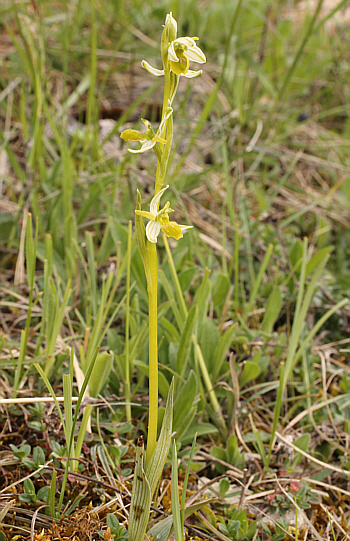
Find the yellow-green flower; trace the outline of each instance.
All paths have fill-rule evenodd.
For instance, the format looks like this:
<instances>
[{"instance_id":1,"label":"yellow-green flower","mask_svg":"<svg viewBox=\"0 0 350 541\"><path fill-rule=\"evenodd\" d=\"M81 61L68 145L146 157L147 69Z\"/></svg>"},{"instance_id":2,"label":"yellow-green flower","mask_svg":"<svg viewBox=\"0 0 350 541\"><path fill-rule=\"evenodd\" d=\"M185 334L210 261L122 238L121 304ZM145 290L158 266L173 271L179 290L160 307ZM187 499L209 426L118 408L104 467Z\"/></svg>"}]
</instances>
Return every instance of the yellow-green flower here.
<instances>
[{"instance_id":1,"label":"yellow-green flower","mask_svg":"<svg viewBox=\"0 0 350 541\"><path fill-rule=\"evenodd\" d=\"M205 63L206 59L205 55L201 49L197 46L195 42L198 38L180 37L171 42L168 51L168 55L170 63L170 67L173 72L178 75L183 75L190 78L195 77L201 74L201 71L197 72L189 70L189 62L192 61L199 63Z\"/></svg>"},{"instance_id":2,"label":"yellow-green flower","mask_svg":"<svg viewBox=\"0 0 350 541\"><path fill-rule=\"evenodd\" d=\"M205 55L201 49L197 46L195 42L198 38L180 37L171 42L168 48L168 57L170 64L170 68L175 74L184 76L188 78L192 78L200 76L203 70L195 71L189 69L189 62L194 61L198 63L205 63L206 59ZM164 70L160 70L152 67L147 61L143 60L142 63L142 67L155 76L160 76L164 75Z\"/></svg>"},{"instance_id":3,"label":"yellow-green flower","mask_svg":"<svg viewBox=\"0 0 350 541\"><path fill-rule=\"evenodd\" d=\"M151 126L151 123L147 120L141 119L147 129L146 132L141 132L137 130L129 129L123 131L120 136L123 139L127 141L140 141L141 145L140 149L127 149L132 153L142 153L154 147L156 143L166 144L166 140L162 137L165 127L166 122L171 115L173 111L172 107L168 107L156 133L154 131Z\"/></svg>"},{"instance_id":4,"label":"yellow-green flower","mask_svg":"<svg viewBox=\"0 0 350 541\"><path fill-rule=\"evenodd\" d=\"M161 210L158 210L160 199L163 194L169 186L166 186L153 197L150 204L150 212L147 211L135 210L135 213L148 219L149 221L146 227L146 235L148 240L153 243L157 243L157 239L161 229L167 237L172 237L177 240L183 237L183 231L193 227L181 225L176 222L170 222L168 214L174 211L169 208L171 203L167 202Z\"/></svg>"}]
</instances>

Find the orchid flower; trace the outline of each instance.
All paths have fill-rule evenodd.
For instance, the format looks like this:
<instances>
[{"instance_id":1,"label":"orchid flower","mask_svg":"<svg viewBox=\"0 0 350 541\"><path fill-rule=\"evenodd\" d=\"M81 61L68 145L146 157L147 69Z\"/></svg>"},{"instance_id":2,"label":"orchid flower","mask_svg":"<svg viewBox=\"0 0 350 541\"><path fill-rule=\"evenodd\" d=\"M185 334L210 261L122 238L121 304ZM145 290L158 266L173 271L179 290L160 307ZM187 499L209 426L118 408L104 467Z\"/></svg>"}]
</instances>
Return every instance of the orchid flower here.
<instances>
[{"instance_id":1,"label":"orchid flower","mask_svg":"<svg viewBox=\"0 0 350 541\"><path fill-rule=\"evenodd\" d=\"M190 78L200 75L203 72L196 72L189 69L189 63L191 60L198 63L206 63L206 58L202 50L197 46L195 42L198 38L182 37L183 38L178 38L171 42L168 51L168 55L170 63L170 67L173 72L178 75L183 75Z\"/></svg>"},{"instance_id":2,"label":"orchid flower","mask_svg":"<svg viewBox=\"0 0 350 541\"><path fill-rule=\"evenodd\" d=\"M135 150L129 148L128 151L132 153L142 153L154 147L156 143L166 144L166 140L162 136L165 129L166 122L171 115L173 111L172 107L168 107L156 133L154 131L151 126L151 123L147 120L141 119L147 129L146 132L141 132L137 130L129 129L124 130L119 137L127 141L141 141L141 147Z\"/></svg>"},{"instance_id":3,"label":"orchid flower","mask_svg":"<svg viewBox=\"0 0 350 541\"><path fill-rule=\"evenodd\" d=\"M172 237L177 240L183 237L183 231L193 227L181 225L176 222L170 222L168 214L174 211L169 208L171 203L167 202L161 210L158 210L160 199L169 186L166 186L155 195L151 201L150 206L150 212L147 211L135 210L135 213L148 219L149 221L146 227L146 235L148 240L153 243L157 243L157 239L161 229L167 237Z\"/></svg>"},{"instance_id":4,"label":"orchid flower","mask_svg":"<svg viewBox=\"0 0 350 541\"><path fill-rule=\"evenodd\" d=\"M192 61L199 63L205 63L206 59L205 55L201 49L197 46L195 42L198 38L196 37L191 38L189 37L180 37L171 42L168 48L168 56L171 71L177 75L181 75L188 78L192 78L200 76L203 70L195 71L189 69L189 62ZM141 64L143 68L147 70L150 73L156 76L160 76L164 75L164 70L160 70L152 67L147 61L143 60Z\"/></svg>"}]
</instances>

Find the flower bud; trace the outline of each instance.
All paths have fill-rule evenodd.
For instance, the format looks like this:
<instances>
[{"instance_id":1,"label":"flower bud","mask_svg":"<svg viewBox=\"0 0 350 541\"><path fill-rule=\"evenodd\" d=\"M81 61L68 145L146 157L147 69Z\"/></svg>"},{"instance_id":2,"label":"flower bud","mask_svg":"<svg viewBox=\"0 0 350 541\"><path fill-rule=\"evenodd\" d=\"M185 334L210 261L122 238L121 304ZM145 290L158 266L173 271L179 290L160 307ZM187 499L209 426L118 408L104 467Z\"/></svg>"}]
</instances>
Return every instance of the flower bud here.
<instances>
[{"instance_id":1,"label":"flower bud","mask_svg":"<svg viewBox=\"0 0 350 541\"><path fill-rule=\"evenodd\" d=\"M167 69L168 65L168 48L171 42L176 39L177 31L177 22L173 17L171 11L166 17L164 28L162 35L161 42L161 52L164 68Z\"/></svg>"}]
</instances>

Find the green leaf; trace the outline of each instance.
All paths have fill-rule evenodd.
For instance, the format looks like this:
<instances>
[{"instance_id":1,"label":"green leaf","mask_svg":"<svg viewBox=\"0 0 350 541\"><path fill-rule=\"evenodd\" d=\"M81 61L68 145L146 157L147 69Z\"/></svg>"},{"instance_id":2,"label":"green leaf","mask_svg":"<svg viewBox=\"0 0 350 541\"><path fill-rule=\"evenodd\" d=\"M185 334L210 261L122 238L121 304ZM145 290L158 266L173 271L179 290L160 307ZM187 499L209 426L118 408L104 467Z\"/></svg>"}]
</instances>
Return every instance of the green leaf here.
<instances>
[{"instance_id":1,"label":"green leaf","mask_svg":"<svg viewBox=\"0 0 350 541\"><path fill-rule=\"evenodd\" d=\"M194 331L194 327L197 320L197 309L196 305L192 305L192 306L188 313L185 325L182 332L180 342L179 348L176 361L176 371L180 376L184 376L191 349L191 343L192 335Z\"/></svg>"},{"instance_id":2,"label":"green leaf","mask_svg":"<svg viewBox=\"0 0 350 541\"><path fill-rule=\"evenodd\" d=\"M108 353L104 352L97 356L94 367L91 374L89 382L89 393L91 398L97 398L107 381L113 365L114 355L112 352Z\"/></svg>"},{"instance_id":3,"label":"green leaf","mask_svg":"<svg viewBox=\"0 0 350 541\"><path fill-rule=\"evenodd\" d=\"M188 289L191 283L198 272L199 271L198 267L194 266L187 269L179 274L178 279L179 277L179 281L182 291L184 292Z\"/></svg>"},{"instance_id":4,"label":"green leaf","mask_svg":"<svg viewBox=\"0 0 350 541\"><path fill-rule=\"evenodd\" d=\"M306 266L306 277L310 274L311 274L314 269L321 263L324 258L325 257L333 251L334 247L332 246L327 246L316 253L308 262Z\"/></svg>"},{"instance_id":5,"label":"green leaf","mask_svg":"<svg viewBox=\"0 0 350 541\"><path fill-rule=\"evenodd\" d=\"M308 451L310 440L310 435L309 433L305 433L296 440L295 439L294 445L303 451L306 452ZM301 454L296 452L295 455L293 463L296 464L296 463L300 463L303 457Z\"/></svg>"},{"instance_id":6,"label":"green leaf","mask_svg":"<svg viewBox=\"0 0 350 541\"><path fill-rule=\"evenodd\" d=\"M220 374L222 366L226 357L228 351L232 343L235 332L237 328L238 324L236 323L229 328L221 338L216 349L215 354L214 361L213 378L214 382Z\"/></svg>"},{"instance_id":7,"label":"green leaf","mask_svg":"<svg viewBox=\"0 0 350 541\"><path fill-rule=\"evenodd\" d=\"M219 272L213 276L212 281L212 300L215 308L216 307L220 306L225 300L227 296L230 286L230 282L226 274L222 273L223 272Z\"/></svg>"},{"instance_id":8,"label":"green leaf","mask_svg":"<svg viewBox=\"0 0 350 541\"><path fill-rule=\"evenodd\" d=\"M219 494L222 499L228 491L230 487L230 483L228 479L226 478L222 478L219 482Z\"/></svg>"},{"instance_id":9,"label":"green leaf","mask_svg":"<svg viewBox=\"0 0 350 541\"><path fill-rule=\"evenodd\" d=\"M24 490L27 495L34 495L36 494L34 485L31 479L26 479L24 482Z\"/></svg>"},{"instance_id":10,"label":"green leaf","mask_svg":"<svg viewBox=\"0 0 350 541\"><path fill-rule=\"evenodd\" d=\"M273 289L270 295L268 300L264 317L261 326L261 330L269 334L272 332L274 323L276 322L278 316L281 309L282 303L282 298L280 290L277 284Z\"/></svg>"},{"instance_id":11,"label":"green leaf","mask_svg":"<svg viewBox=\"0 0 350 541\"><path fill-rule=\"evenodd\" d=\"M220 337L218 329L212 319L206 318L201 327L200 332L200 336L199 341L205 363L207 367L209 374L211 375L215 369L215 365L214 361L215 357L215 352L217 348L220 341Z\"/></svg>"},{"instance_id":12,"label":"green leaf","mask_svg":"<svg viewBox=\"0 0 350 541\"><path fill-rule=\"evenodd\" d=\"M36 446L34 449L33 454L33 460L37 467L44 464L45 462L45 455L43 450L40 446Z\"/></svg>"},{"instance_id":13,"label":"green leaf","mask_svg":"<svg viewBox=\"0 0 350 541\"><path fill-rule=\"evenodd\" d=\"M215 434L219 431L218 430L213 424L204 422L205 423L195 423L191 425L182 438L182 444L185 445L191 442L197 432L197 436L207 435L211 434Z\"/></svg>"},{"instance_id":14,"label":"green leaf","mask_svg":"<svg viewBox=\"0 0 350 541\"><path fill-rule=\"evenodd\" d=\"M49 486L45 486L38 490L37 497L38 499L44 502L47 502L48 500L49 491L50 487Z\"/></svg>"},{"instance_id":15,"label":"green leaf","mask_svg":"<svg viewBox=\"0 0 350 541\"><path fill-rule=\"evenodd\" d=\"M245 361L243 370L240 377L239 382L239 384L240 388L244 387L246 384L256 378L260 373L260 368L258 364L257 363L257 357L261 355L260 351L256 358L252 361Z\"/></svg>"},{"instance_id":16,"label":"green leaf","mask_svg":"<svg viewBox=\"0 0 350 541\"><path fill-rule=\"evenodd\" d=\"M193 407L197 392L197 380L195 374L191 369L188 380L186 382L179 392L174 404L174 411L173 430L176 431L180 428L183 422ZM180 438L177 436L178 442Z\"/></svg>"}]
</instances>

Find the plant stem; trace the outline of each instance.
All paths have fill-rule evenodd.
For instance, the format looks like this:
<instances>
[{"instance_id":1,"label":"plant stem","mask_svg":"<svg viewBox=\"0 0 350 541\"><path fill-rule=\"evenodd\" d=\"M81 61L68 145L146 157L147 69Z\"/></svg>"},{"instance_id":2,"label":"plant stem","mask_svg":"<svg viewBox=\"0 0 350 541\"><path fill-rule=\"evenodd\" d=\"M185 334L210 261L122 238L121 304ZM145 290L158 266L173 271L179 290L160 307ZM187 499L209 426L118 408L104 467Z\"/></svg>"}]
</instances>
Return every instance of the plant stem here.
<instances>
[{"instance_id":1,"label":"plant stem","mask_svg":"<svg viewBox=\"0 0 350 541\"><path fill-rule=\"evenodd\" d=\"M131 420L130 390L130 366L129 343L129 330L130 308L130 278L131 256L131 246L132 226L132 222L129 220L128 235L127 260L126 294L126 306L125 329L125 387L126 409L126 418L129 423Z\"/></svg>"},{"instance_id":2,"label":"plant stem","mask_svg":"<svg viewBox=\"0 0 350 541\"><path fill-rule=\"evenodd\" d=\"M146 463L150 460L156 446L157 434L158 408L158 357L157 334L157 257L156 244L147 241L149 268L148 293L149 305L149 413L148 436L147 444Z\"/></svg>"}]
</instances>

